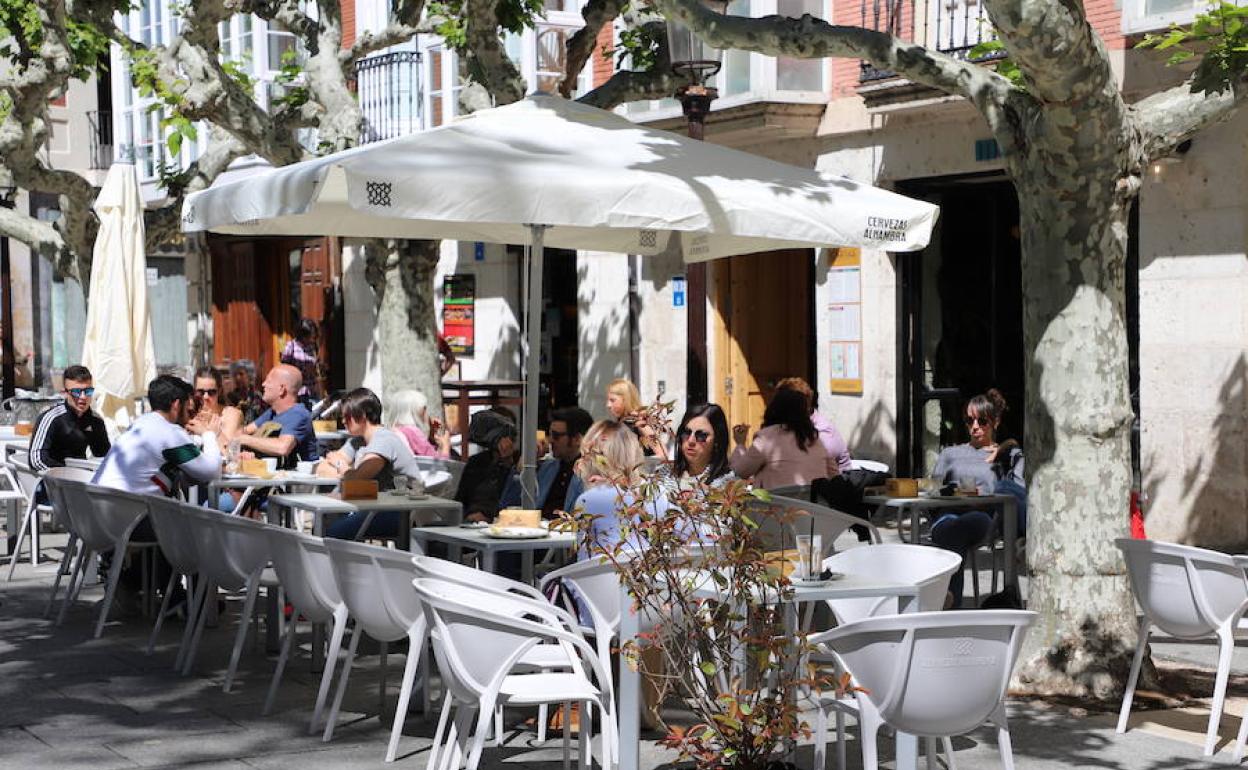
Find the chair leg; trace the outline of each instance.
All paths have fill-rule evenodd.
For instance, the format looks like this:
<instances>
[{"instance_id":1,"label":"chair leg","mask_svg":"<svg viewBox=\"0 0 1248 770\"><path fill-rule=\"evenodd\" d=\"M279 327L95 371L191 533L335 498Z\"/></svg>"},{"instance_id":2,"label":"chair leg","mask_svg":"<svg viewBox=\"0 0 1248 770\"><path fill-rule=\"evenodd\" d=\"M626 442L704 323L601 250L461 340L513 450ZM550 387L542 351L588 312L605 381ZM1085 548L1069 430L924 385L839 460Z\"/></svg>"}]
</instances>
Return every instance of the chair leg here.
<instances>
[{"instance_id":1,"label":"chair leg","mask_svg":"<svg viewBox=\"0 0 1248 770\"><path fill-rule=\"evenodd\" d=\"M1116 730L1120 734L1125 732L1127 727L1134 693L1147 644L1151 625L1149 620L1146 616L1141 618L1137 638L1137 646L1127 682Z\"/></svg>"},{"instance_id":2,"label":"chair leg","mask_svg":"<svg viewBox=\"0 0 1248 770\"><path fill-rule=\"evenodd\" d=\"M125 543L123 542L115 545L112 552L113 557L109 572L107 587L100 614L94 632L94 637L98 639L101 635L116 594L117 587L124 562L124 558L126 550Z\"/></svg>"},{"instance_id":3,"label":"chair leg","mask_svg":"<svg viewBox=\"0 0 1248 770\"><path fill-rule=\"evenodd\" d=\"M447 724L452 707L452 698L449 691L445 694L437 726L426 765L426 770L436 770L439 753L444 749L443 741L445 740Z\"/></svg>"},{"instance_id":4,"label":"chair leg","mask_svg":"<svg viewBox=\"0 0 1248 770\"><path fill-rule=\"evenodd\" d=\"M69 605L75 601L81 589L82 584L85 580L86 561L93 557L93 552L84 545L80 550L74 567L70 574L70 580L56 620L56 625L61 625L64 621Z\"/></svg>"},{"instance_id":5,"label":"chair leg","mask_svg":"<svg viewBox=\"0 0 1248 770\"><path fill-rule=\"evenodd\" d=\"M405 668L392 728L385 761L390 762L394 761L402 731L415 678L421 656L418 638L414 636L409 636L409 646L405 664Z\"/></svg>"},{"instance_id":6,"label":"chair leg","mask_svg":"<svg viewBox=\"0 0 1248 770\"><path fill-rule=\"evenodd\" d=\"M27 534L31 528L32 520L37 514L37 509L32 497L20 526L18 536L11 553L7 580L12 581L16 565L20 559L20 551ZM37 537L32 537L32 565L37 563ZM34 527L37 531L37 522Z\"/></svg>"},{"instance_id":7,"label":"chair leg","mask_svg":"<svg viewBox=\"0 0 1248 770\"><path fill-rule=\"evenodd\" d=\"M563 765L563 770L570 770L571 742L571 702L564 702L562 706L564 717L562 729Z\"/></svg>"},{"instance_id":8,"label":"chair leg","mask_svg":"<svg viewBox=\"0 0 1248 770\"><path fill-rule=\"evenodd\" d=\"M471 729L477 709L472 704L462 704L456 709L455 718L451 730L451 735L448 739L447 750L443 756L439 767L448 770L460 768L467 755L466 749L472 736Z\"/></svg>"},{"instance_id":9,"label":"chair leg","mask_svg":"<svg viewBox=\"0 0 1248 770\"><path fill-rule=\"evenodd\" d=\"M309 727L309 734L314 733L320 721L329 691L341 646L348 616L345 605L340 605L335 611L330 644L328 648L324 667L312 718Z\"/></svg>"},{"instance_id":10,"label":"chair leg","mask_svg":"<svg viewBox=\"0 0 1248 770\"><path fill-rule=\"evenodd\" d=\"M1219 628L1218 634L1219 640L1219 658L1209 724L1204 749L1204 756L1213 756L1218 737L1218 731L1224 703L1226 686L1229 676L1230 663L1234 647L1233 633L1230 627Z\"/></svg>"},{"instance_id":11,"label":"chair leg","mask_svg":"<svg viewBox=\"0 0 1248 770\"><path fill-rule=\"evenodd\" d=\"M981 593L980 588L978 570L978 563L976 555L976 547L972 546L968 551L965 560L970 569L972 581L973 595L976 607L979 606ZM960 599L959 596L954 598Z\"/></svg>"},{"instance_id":12,"label":"chair leg","mask_svg":"<svg viewBox=\"0 0 1248 770\"><path fill-rule=\"evenodd\" d=\"M1234 752L1233 764L1238 765L1242 759L1245 749L1245 743L1248 738L1248 710L1247 708L1241 718L1241 724L1237 734Z\"/></svg>"},{"instance_id":13,"label":"chair leg","mask_svg":"<svg viewBox=\"0 0 1248 770\"><path fill-rule=\"evenodd\" d=\"M838 709L835 716L836 723L837 739L837 766L838 770L845 770L847 765L847 753L845 723L845 714Z\"/></svg>"},{"instance_id":14,"label":"chair leg","mask_svg":"<svg viewBox=\"0 0 1248 770\"><path fill-rule=\"evenodd\" d=\"M547 723L549 718L548 709L548 705L543 703L539 705L538 710L537 737L537 741L540 745L545 742L547 738Z\"/></svg>"},{"instance_id":15,"label":"chair leg","mask_svg":"<svg viewBox=\"0 0 1248 770\"><path fill-rule=\"evenodd\" d=\"M879 718L863 709L859 713L859 726L863 766L863 770L879 770L877 748L877 735L881 725Z\"/></svg>"},{"instance_id":16,"label":"chair leg","mask_svg":"<svg viewBox=\"0 0 1248 770\"><path fill-rule=\"evenodd\" d=\"M296 622L292 619L287 626L279 656L262 711L263 716L269 716L279 688L281 679L289 657L291 648L296 634Z\"/></svg>"},{"instance_id":17,"label":"chair leg","mask_svg":"<svg viewBox=\"0 0 1248 770\"><path fill-rule=\"evenodd\" d=\"M188 592L187 607L187 613L184 629L175 658L174 671L181 671L185 658L189 652L191 640L198 625L199 614L204 610L205 599L209 582L206 577L197 577L193 585L188 584L192 590Z\"/></svg>"},{"instance_id":18,"label":"chair leg","mask_svg":"<svg viewBox=\"0 0 1248 770\"><path fill-rule=\"evenodd\" d=\"M332 740L336 721L344 695L359 641L363 633L362 627L357 624L353 631L351 640L348 646L348 654L342 670L336 692L322 737L323 743Z\"/></svg>"},{"instance_id":19,"label":"chair leg","mask_svg":"<svg viewBox=\"0 0 1248 770\"><path fill-rule=\"evenodd\" d=\"M1014 770L1014 766L1012 750L1012 743L1004 704L999 704L996 710L989 720L997 727L998 744L1003 770Z\"/></svg>"},{"instance_id":20,"label":"chair leg","mask_svg":"<svg viewBox=\"0 0 1248 770\"><path fill-rule=\"evenodd\" d=\"M946 756L948 770L956 770L956 764L953 745L951 737L945 736L942 740ZM1008 739L1008 732L1007 734L1007 741Z\"/></svg>"},{"instance_id":21,"label":"chair leg","mask_svg":"<svg viewBox=\"0 0 1248 770\"><path fill-rule=\"evenodd\" d=\"M74 562L75 551L78 544L78 537L71 532L68 539L65 550L54 581L50 595L44 609L43 618L49 618L62 579L69 571Z\"/></svg>"},{"instance_id":22,"label":"chair leg","mask_svg":"<svg viewBox=\"0 0 1248 770\"><path fill-rule=\"evenodd\" d=\"M489 731L489 725L495 714L494 704L482 701L478 706L477 712L478 716L473 734L470 748L464 770L477 770L482 752L484 747L485 739Z\"/></svg>"},{"instance_id":23,"label":"chair leg","mask_svg":"<svg viewBox=\"0 0 1248 770\"><path fill-rule=\"evenodd\" d=\"M177 572L171 572L170 578L167 582L161 604L157 614L153 629L147 646L145 652L149 656L153 653L156 641L163 623L164 618L168 608L173 587L178 576Z\"/></svg>"},{"instance_id":24,"label":"chair leg","mask_svg":"<svg viewBox=\"0 0 1248 770\"><path fill-rule=\"evenodd\" d=\"M388 677L388 643L382 641L379 646L380 650L379 659L379 668L378 717L379 721L384 722L386 707L386 689Z\"/></svg>"},{"instance_id":25,"label":"chair leg","mask_svg":"<svg viewBox=\"0 0 1248 770\"><path fill-rule=\"evenodd\" d=\"M259 587L259 571L251 576L247 585L246 596L238 630L223 688L223 692L229 693L232 684L251 623Z\"/></svg>"},{"instance_id":26,"label":"chair leg","mask_svg":"<svg viewBox=\"0 0 1248 770\"><path fill-rule=\"evenodd\" d=\"M196 616L195 629L191 638L191 642L183 661L181 672L183 676L189 675L197 655L203 631L209 612L208 602L215 602L215 589L209 581L205 579L205 593Z\"/></svg>"},{"instance_id":27,"label":"chair leg","mask_svg":"<svg viewBox=\"0 0 1248 770\"><path fill-rule=\"evenodd\" d=\"M581 717L577 734L578 740L578 770L589 770L590 764L590 737L592 721L590 718L591 708L589 701L583 701L578 704L581 710Z\"/></svg>"}]
</instances>

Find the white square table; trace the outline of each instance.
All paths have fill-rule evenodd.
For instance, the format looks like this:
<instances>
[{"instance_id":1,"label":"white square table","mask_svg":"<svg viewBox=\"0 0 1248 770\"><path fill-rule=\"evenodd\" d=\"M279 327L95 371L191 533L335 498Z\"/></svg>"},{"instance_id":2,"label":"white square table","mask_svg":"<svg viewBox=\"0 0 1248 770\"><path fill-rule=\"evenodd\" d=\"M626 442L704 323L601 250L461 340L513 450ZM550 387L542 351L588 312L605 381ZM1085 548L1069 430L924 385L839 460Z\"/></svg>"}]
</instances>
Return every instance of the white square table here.
<instances>
[{"instance_id":1,"label":"white square table","mask_svg":"<svg viewBox=\"0 0 1248 770\"><path fill-rule=\"evenodd\" d=\"M817 586L794 586L791 602L795 604L832 599L844 599L889 596L900 597L901 612L917 611L918 585L893 583L875 578L849 574L839 579ZM638 767L640 731L640 673L622 661L619 670L619 740L620 766L621 770L634 770ZM638 615L632 611L632 599L627 590L621 585L621 620L619 634L621 648L637 639L640 632ZM915 768L917 760L917 737L899 732L897 736L897 768Z\"/></svg>"},{"instance_id":2,"label":"white square table","mask_svg":"<svg viewBox=\"0 0 1248 770\"><path fill-rule=\"evenodd\" d=\"M548 537L525 539L499 538L488 535L485 528L441 527L417 527L411 530L411 537L424 543L430 541L443 542L453 549L466 548L481 552L481 567L485 572L496 573L496 554L506 552L518 552L523 554L522 579L527 583L533 583L533 556L536 551L552 549L571 549L576 547L578 541L574 532L551 532ZM457 558L457 552L452 550L451 559Z\"/></svg>"},{"instance_id":3,"label":"white square table","mask_svg":"<svg viewBox=\"0 0 1248 770\"><path fill-rule=\"evenodd\" d=\"M277 475L267 478L242 474L223 475L209 482L208 487L209 505L215 508L217 495L222 489L242 489L243 493L231 513L237 513L254 493L256 489L287 489L291 487L305 486L329 490L338 486L339 479L319 477L311 474L302 474L278 471L281 475Z\"/></svg>"},{"instance_id":4,"label":"white square table","mask_svg":"<svg viewBox=\"0 0 1248 770\"><path fill-rule=\"evenodd\" d=\"M324 516L329 515L342 515L355 513L372 514L384 512L407 513L407 521L400 524L396 545L402 550L410 550L411 516L418 514L438 520L444 523L458 525L462 519L462 506L459 502L429 495L419 499L384 491L373 499L357 499L343 500L340 496L317 493L284 493L271 495L268 515L270 523L281 523L281 510L304 510L313 514L313 534L321 536L324 530ZM370 515L365 521L366 526L373 519ZM366 535L366 531L363 525L359 531Z\"/></svg>"}]
</instances>

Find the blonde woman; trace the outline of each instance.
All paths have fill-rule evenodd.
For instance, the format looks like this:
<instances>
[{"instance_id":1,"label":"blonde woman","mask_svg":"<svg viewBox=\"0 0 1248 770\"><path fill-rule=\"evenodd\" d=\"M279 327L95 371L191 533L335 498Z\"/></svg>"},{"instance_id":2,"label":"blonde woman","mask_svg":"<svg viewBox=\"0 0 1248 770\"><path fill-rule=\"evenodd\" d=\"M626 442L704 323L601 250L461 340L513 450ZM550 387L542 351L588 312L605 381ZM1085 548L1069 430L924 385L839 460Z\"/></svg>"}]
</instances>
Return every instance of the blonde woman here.
<instances>
[{"instance_id":1,"label":"blonde woman","mask_svg":"<svg viewBox=\"0 0 1248 770\"><path fill-rule=\"evenodd\" d=\"M628 379L621 378L612 381L607 388L607 408L609 419L620 422L628 426L640 441L645 455L667 459L665 448L651 427L646 423L639 391L636 385Z\"/></svg>"},{"instance_id":2,"label":"blonde woman","mask_svg":"<svg viewBox=\"0 0 1248 770\"><path fill-rule=\"evenodd\" d=\"M427 399L420 391L408 389L397 391L389 398L385 412L385 426L399 434L405 439L414 455L419 456L447 458L450 454L450 434L444 425L435 418L430 418L428 414Z\"/></svg>"}]
</instances>

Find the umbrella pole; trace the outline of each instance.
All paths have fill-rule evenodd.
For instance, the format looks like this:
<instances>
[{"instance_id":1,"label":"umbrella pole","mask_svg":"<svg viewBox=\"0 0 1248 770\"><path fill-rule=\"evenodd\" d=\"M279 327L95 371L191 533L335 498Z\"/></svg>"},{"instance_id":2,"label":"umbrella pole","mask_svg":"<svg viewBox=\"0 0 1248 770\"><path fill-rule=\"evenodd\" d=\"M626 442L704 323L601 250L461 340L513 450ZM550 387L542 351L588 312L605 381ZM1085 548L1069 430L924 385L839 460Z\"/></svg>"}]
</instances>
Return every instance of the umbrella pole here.
<instances>
[{"instance_id":1,"label":"umbrella pole","mask_svg":"<svg viewBox=\"0 0 1248 770\"><path fill-rule=\"evenodd\" d=\"M526 302L527 353L525 371L525 401L523 410L521 482L523 506L528 509L537 508L536 441L539 393L542 307L542 281L544 257L544 233L548 226L535 224L528 226L531 234L531 245L529 250L528 294Z\"/></svg>"}]
</instances>

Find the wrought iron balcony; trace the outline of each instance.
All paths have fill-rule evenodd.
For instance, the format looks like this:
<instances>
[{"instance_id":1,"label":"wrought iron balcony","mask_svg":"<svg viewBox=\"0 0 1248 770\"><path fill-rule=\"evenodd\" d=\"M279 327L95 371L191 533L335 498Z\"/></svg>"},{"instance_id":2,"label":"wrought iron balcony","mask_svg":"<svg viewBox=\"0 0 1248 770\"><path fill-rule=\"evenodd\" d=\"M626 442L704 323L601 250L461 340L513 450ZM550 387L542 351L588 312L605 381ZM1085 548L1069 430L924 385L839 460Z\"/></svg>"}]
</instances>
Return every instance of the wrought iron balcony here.
<instances>
[{"instance_id":1,"label":"wrought iron balcony","mask_svg":"<svg viewBox=\"0 0 1248 770\"><path fill-rule=\"evenodd\" d=\"M412 51L399 51L366 58L358 62L356 68L356 89L364 120L360 143L369 143L413 133L421 128L421 115L422 95L420 84L420 53Z\"/></svg>"},{"instance_id":2,"label":"wrought iron balcony","mask_svg":"<svg viewBox=\"0 0 1248 770\"><path fill-rule=\"evenodd\" d=\"M87 111L87 117L90 129L89 134L89 169L108 169L114 161L114 149L112 115L110 111Z\"/></svg>"},{"instance_id":3,"label":"wrought iron balcony","mask_svg":"<svg viewBox=\"0 0 1248 770\"><path fill-rule=\"evenodd\" d=\"M981 56L971 57L971 52L977 45L997 39L981 0L861 0L861 25L867 28L891 34L904 40L918 42L928 47L960 59L982 62L1000 58L1001 54L994 52ZM865 83L894 77L895 73L877 68L865 60L861 65L860 82Z\"/></svg>"}]
</instances>

